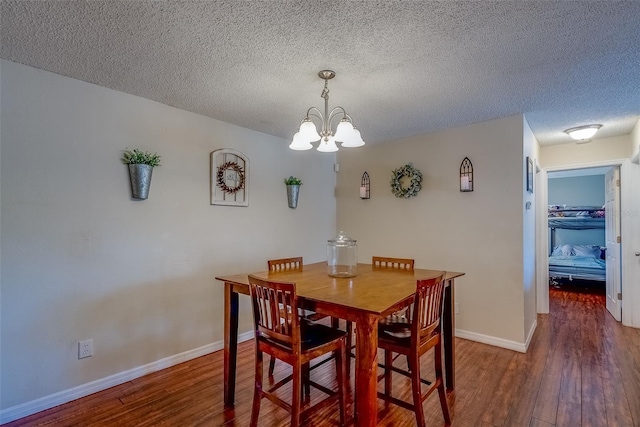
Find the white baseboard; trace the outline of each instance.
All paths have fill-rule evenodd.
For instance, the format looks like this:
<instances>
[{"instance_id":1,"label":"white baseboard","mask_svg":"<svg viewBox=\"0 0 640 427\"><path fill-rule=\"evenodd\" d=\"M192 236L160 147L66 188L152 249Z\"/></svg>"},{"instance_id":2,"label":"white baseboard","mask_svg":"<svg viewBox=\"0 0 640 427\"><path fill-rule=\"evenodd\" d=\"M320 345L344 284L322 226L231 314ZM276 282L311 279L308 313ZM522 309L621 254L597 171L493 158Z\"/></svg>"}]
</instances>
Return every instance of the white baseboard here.
<instances>
[{"instance_id":1,"label":"white baseboard","mask_svg":"<svg viewBox=\"0 0 640 427\"><path fill-rule=\"evenodd\" d=\"M538 323L535 320L529 332L525 343L518 342L495 337L468 331L456 329L455 333L456 337L478 342L490 345L515 351L523 353L526 353Z\"/></svg>"},{"instance_id":2,"label":"white baseboard","mask_svg":"<svg viewBox=\"0 0 640 427\"><path fill-rule=\"evenodd\" d=\"M201 347L161 359L157 361L84 384L5 409L0 411L0 424L4 424L62 404L106 389L143 376L199 357L223 349L223 341L218 341ZM238 335L238 342L243 342L253 338L253 330Z\"/></svg>"},{"instance_id":3,"label":"white baseboard","mask_svg":"<svg viewBox=\"0 0 640 427\"><path fill-rule=\"evenodd\" d=\"M534 334L537 327L537 320L534 320L534 321L529 331L525 344L525 353L527 351L530 344Z\"/></svg>"}]
</instances>

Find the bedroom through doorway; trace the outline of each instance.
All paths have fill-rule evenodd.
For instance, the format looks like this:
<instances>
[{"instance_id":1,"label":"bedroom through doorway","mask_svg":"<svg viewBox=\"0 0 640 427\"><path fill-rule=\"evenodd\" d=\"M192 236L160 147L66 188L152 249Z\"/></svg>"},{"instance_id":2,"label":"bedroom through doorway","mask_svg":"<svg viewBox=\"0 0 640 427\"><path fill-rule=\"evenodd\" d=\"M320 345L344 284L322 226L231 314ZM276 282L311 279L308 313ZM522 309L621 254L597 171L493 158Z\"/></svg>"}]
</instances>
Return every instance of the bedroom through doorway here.
<instances>
[{"instance_id":1,"label":"bedroom through doorway","mask_svg":"<svg viewBox=\"0 0 640 427\"><path fill-rule=\"evenodd\" d=\"M548 240L548 268L549 290L551 296L560 292L566 295L591 295L590 302L605 306L617 321L621 320L621 310L619 302L620 282L620 227L618 215L620 203L619 166L606 166L547 172Z\"/></svg>"}]
</instances>

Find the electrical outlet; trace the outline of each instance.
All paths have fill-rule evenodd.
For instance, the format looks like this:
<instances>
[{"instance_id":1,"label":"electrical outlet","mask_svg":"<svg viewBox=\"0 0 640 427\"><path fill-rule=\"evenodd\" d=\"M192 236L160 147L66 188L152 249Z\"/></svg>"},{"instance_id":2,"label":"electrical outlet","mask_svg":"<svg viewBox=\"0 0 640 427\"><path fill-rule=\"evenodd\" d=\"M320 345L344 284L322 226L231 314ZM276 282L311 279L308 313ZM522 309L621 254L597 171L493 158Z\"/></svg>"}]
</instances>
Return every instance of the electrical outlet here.
<instances>
[{"instance_id":1,"label":"electrical outlet","mask_svg":"<svg viewBox=\"0 0 640 427\"><path fill-rule=\"evenodd\" d=\"M460 314L459 305L459 303L454 303L454 308L455 314Z\"/></svg>"},{"instance_id":2,"label":"electrical outlet","mask_svg":"<svg viewBox=\"0 0 640 427\"><path fill-rule=\"evenodd\" d=\"M78 358L80 359L89 357L93 356L93 341L94 340L90 339L89 340L79 341L78 344Z\"/></svg>"}]
</instances>

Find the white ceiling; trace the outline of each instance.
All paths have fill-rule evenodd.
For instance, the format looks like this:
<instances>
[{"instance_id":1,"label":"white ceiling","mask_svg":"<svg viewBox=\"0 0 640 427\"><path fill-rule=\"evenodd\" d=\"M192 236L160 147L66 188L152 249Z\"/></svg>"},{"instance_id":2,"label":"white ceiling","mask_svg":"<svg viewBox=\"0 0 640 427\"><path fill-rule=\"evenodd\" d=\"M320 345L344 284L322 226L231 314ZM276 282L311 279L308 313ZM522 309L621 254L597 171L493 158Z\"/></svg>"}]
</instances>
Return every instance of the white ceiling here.
<instances>
[{"instance_id":1,"label":"white ceiling","mask_svg":"<svg viewBox=\"0 0 640 427\"><path fill-rule=\"evenodd\" d=\"M628 134L640 117L640 1L402 1L398 0L336 1L221 0L217 1L12 1L0 1L0 57L142 97L255 130L290 139L310 106L324 107L320 94L324 83L316 75L322 69L334 69L338 76L330 82L330 107L343 105L368 143L375 143L523 113L541 145L571 142L563 129L590 123L604 124L594 139Z\"/></svg>"}]
</instances>

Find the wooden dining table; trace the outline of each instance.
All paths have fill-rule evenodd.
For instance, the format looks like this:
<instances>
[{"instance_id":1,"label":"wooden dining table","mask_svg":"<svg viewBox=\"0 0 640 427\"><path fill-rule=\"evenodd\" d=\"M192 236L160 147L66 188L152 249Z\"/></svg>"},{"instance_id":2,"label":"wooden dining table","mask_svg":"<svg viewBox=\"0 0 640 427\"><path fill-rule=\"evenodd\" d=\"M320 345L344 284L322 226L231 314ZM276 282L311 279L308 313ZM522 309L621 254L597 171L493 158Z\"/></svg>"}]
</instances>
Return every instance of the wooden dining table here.
<instances>
[{"instance_id":1,"label":"wooden dining table","mask_svg":"<svg viewBox=\"0 0 640 427\"><path fill-rule=\"evenodd\" d=\"M357 276L349 278L336 278L328 275L326 262L303 265L302 270L288 270L278 272L264 271L215 277L224 284L224 403L227 408L234 406L238 332L239 294L249 295L248 273L267 280L296 283L296 292L303 301L306 308L330 316L354 322L356 331L355 387L357 391L355 399L355 415L358 426L375 426L377 422L377 376L378 324L381 319L409 305L415 292L417 280L430 278L440 274L441 270L422 269L404 270L375 267L369 264L357 264ZM451 391L455 388L454 297L454 279L465 274L458 272L447 272L445 277L446 283L444 309L442 320L446 390Z\"/></svg>"}]
</instances>

